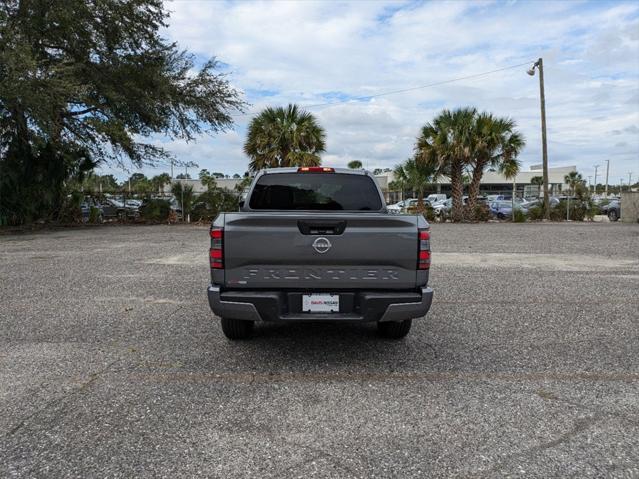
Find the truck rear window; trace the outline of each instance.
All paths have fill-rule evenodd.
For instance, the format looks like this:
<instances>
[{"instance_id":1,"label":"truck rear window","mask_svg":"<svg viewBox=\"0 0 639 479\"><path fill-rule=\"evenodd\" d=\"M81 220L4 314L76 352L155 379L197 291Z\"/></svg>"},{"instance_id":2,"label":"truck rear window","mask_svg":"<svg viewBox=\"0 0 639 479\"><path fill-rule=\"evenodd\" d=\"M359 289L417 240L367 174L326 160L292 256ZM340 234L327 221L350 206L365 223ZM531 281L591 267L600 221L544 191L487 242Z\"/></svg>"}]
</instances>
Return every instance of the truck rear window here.
<instances>
[{"instance_id":1,"label":"truck rear window","mask_svg":"<svg viewBox=\"0 0 639 479\"><path fill-rule=\"evenodd\" d=\"M335 210L378 211L383 207L378 190L372 178L363 175L353 174L325 173L275 173L261 176L254 188L249 203L251 209L286 210Z\"/></svg>"}]
</instances>

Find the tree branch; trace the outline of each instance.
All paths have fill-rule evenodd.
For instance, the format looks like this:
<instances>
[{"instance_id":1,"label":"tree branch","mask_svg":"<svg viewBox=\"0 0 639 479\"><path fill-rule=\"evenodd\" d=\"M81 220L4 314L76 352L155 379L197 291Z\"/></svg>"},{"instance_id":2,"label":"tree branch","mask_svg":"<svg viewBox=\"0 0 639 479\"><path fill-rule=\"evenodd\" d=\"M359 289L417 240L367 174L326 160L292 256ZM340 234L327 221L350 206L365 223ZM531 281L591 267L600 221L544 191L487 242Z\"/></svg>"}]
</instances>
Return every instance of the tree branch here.
<instances>
[{"instance_id":1,"label":"tree branch","mask_svg":"<svg viewBox=\"0 0 639 479\"><path fill-rule=\"evenodd\" d=\"M77 116L96 111L100 108L98 107L90 107L82 110L76 111L74 111L64 112L63 115L68 117L69 116Z\"/></svg>"}]
</instances>

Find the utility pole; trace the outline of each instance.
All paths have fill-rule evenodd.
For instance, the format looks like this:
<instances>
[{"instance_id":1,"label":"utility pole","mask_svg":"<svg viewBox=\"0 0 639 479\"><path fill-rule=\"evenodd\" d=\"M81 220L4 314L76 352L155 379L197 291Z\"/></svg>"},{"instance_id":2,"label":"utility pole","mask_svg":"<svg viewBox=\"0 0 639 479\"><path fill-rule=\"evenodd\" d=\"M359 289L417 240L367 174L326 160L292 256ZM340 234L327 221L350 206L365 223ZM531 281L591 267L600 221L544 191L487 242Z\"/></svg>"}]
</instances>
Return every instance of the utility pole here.
<instances>
[{"instance_id":1,"label":"utility pole","mask_svg":"<svg viewBox=\"0 0 639 479\"><path fill-rule=\"evenodd\" d=\"M544 91L544 60L540 57L527 72L532 77L535 73L535 66L539 72L539 98L541 102L541 139L544 186L544 218L548 220L550 219L550 199L548 196L548 143L546 139L546 95Z\"/></svg>"},{"instance_id":2,"label":"utility pole","mask_svg":"<svg viewBox=\"0 0 639 479\"><path fill-rule=\"evenodd\" d=\"M591 181L592 177L590 174L588 177L588 188L590 192L590 186L591 188L592 182Z\"/></svg>"},{"instance_id":3,"label":"utility pole","mask_svg":"<svg viewBox=\"0 0 639 479\"><path fill-rule=\"evenodd\" d=\"M594 190L595 196L597 193L597 171L600 165L594 165Z\"/></svg>"},{"instance_id":4,"label":"utility pole","mask_svg":"<svg viewBox=\"0 0 639 479\"><path fill-rule=\"evenodd\" d=\"M631 180L632 176L632 171L628 172L628 184L629 190L630 192L630 188L632 184Z\"/></svg>"},{"instance_id":5,"label":"utility pole","mask_svg":"<svg viewBox=\"0 0 639 479\"><path fill-rule=\"evenodd\" d=\"M608 189L609 171L609 166L610 160L608 159L604 161L606 161L607 162L606 169L605 191L605 195L607 198L608 194Z\"/></svg>"},{"instance_id":6,"label":"utility pole","mask_svg":"<svg viewBox=\"0 0 639 479\"><path fill-rule=\"evenodd\" d=\"M535 66L539 72L540 92L541 114L542 141L543 177L544 207L544 218L548 221L550 218L550 207L548 185L548 159L547 144L546 123L545 100L543 62L543 58L539 58L527 72L529 75L533 76L535 71Z\"/></svg>"},{"instance_id":7,"label":"utility pole","mask_svg":"<svg viewBox=\"0 0 639 479\"><path fill-rule=\"evenodd\" d=\"M184 181L180 181L181 183L181 203L182 217L182 221L185 222L185 217L184 198L184 191L185 185ZM186 179L187 171L187 167L185 165L185 181Z\"/></svg>"}]
</instances>

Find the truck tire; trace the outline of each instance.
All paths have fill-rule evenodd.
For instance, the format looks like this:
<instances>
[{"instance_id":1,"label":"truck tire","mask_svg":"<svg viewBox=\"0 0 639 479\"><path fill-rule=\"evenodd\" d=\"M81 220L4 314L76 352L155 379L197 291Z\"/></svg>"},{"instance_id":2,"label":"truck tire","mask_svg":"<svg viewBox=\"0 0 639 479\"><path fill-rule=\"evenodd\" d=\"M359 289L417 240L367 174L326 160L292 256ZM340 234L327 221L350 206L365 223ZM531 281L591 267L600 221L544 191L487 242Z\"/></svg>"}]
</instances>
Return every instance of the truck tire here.
<instances>
[{"instance_id":1,"label":"truck tire","mask_svg":"<svg viewBox=\"0 0 639 479\"><path fill-rule=\"evenodd\" d=\"M614 222L618 220L618 216L616 210L612 209L608 212L609 221Z\"/></svg>"},{"instance_id":2,"label":"truck tire","mask_svg":"<svg viewBox=\"0 0 639 479\"><path fill-rule=\"evenodd\" d=\"M222 329L225 335L229 339L234 340L247 339L251 337L253 329L254 322L252 321L241 320L225 318L221 318Z\"/></svg>"},{"instance_id":3,"label":"truck tire","mask_svg":"<svg viewBox=\"0 0 639 479\"><path fill-rule=\"evenodd\" d=\"M380 334L384 337L392 339L400 339L406 336L409 332L411 328L412 322L412 319L396 322L392 321L384 322L378 322L378 330Z\"/></svg>"}]
</instances>

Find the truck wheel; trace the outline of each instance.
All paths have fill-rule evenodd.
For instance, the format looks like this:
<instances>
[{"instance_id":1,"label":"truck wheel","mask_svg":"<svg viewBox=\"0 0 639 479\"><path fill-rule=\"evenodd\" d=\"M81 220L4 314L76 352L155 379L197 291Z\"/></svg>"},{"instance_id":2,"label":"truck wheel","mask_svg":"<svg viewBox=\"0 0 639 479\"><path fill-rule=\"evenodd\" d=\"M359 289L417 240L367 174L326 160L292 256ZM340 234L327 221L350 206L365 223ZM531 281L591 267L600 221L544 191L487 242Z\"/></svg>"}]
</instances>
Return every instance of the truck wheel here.
<instances>
[{"instance_id":1,"label":"truck wheel","mask_svg":"<svg viewBox=\"0 0 639 479\"><path fill-rule=\"evenodd\" d=\"M378 330L380 334L384 337L392 339L400 339L406 336L409 332L411 328L412 322L412 319L396 322L392 321L382 322L378 322Z\"/></svg>"},{"instance_id":2,"label":"truck wheel","mask_svg":"<svg viewBox=\"0 0 639 479\"><path fill-rule=\"evenodd\" d=\"M234 319L225 318L221 318L222 329L224 333L227 338L232 340L247 339L251 337L254 323L253 321L240 320Z\"/></svg>"},{"instance_id":3,"label":"truck wheel","mask_svg":"<svg viewBox=\"0 0 639 479\"><path fill-rule=\"evenodd\" d=\"M616 212L617 211L613 209L608 212L608 216L611 222L614 222L618 220L618 216Z\"/></svg>"}]
</instances>

